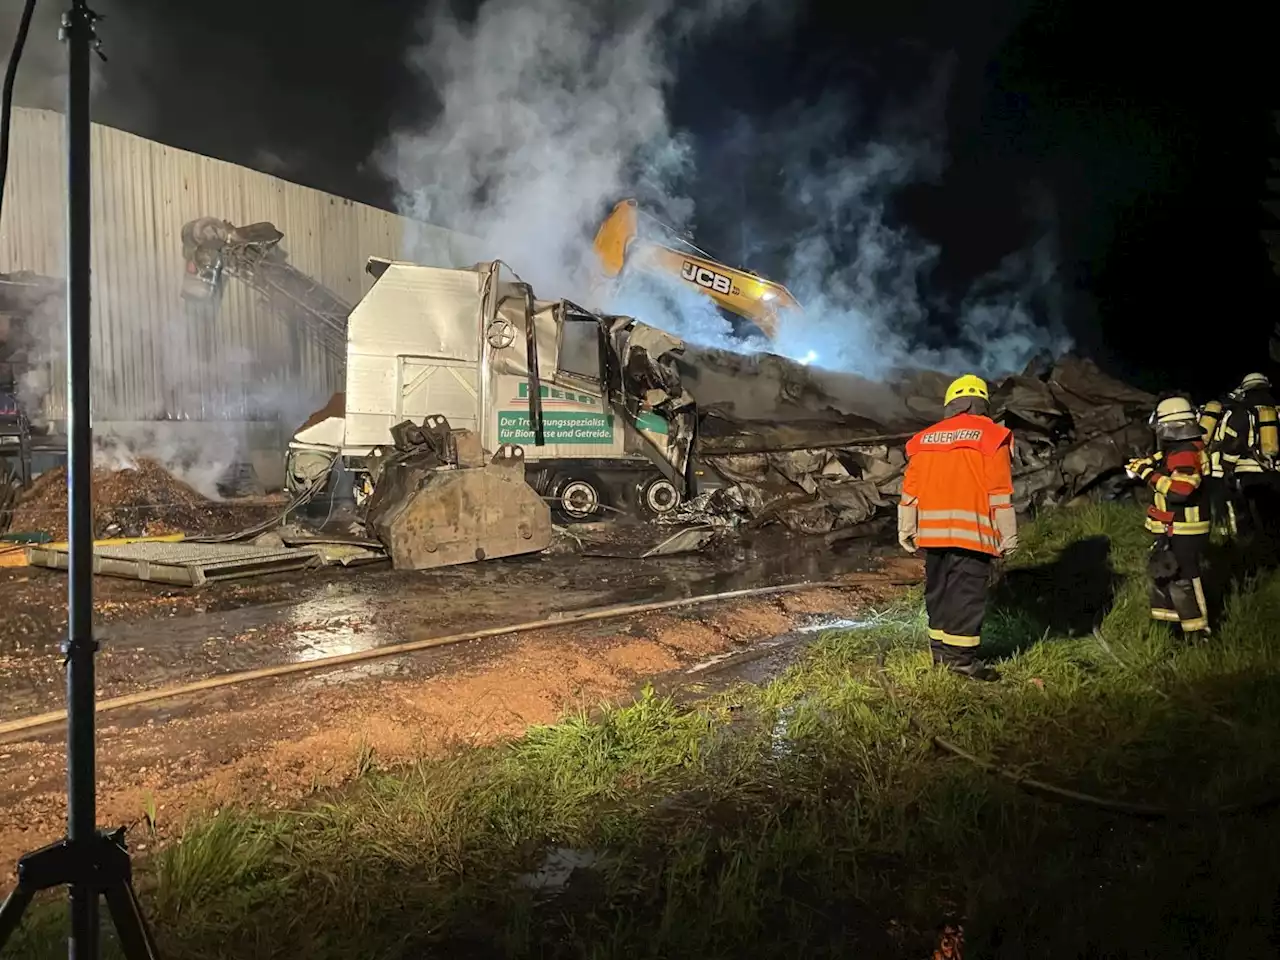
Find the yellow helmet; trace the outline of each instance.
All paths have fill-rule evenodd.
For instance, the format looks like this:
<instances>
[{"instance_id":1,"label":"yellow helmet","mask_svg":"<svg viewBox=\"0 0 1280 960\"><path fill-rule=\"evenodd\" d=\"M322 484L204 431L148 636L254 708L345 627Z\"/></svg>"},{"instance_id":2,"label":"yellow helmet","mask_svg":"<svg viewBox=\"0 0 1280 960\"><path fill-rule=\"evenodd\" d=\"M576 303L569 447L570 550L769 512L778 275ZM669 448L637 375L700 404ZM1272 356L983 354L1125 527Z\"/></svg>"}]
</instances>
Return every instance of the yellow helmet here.
<instances>
[{"instance_id":1,"label":"yellow helmet","mask_svg":"<svg viewBox=\"0 0 1280 960\"><path fill-rule=\"evenodd\" d=\"M1233 393L1234 396L1242 396L1246 393L1252 390L1262 388L1270 388L1271 384L1269 378L1265 375L1258 372L1247 374Z\"/></svg>"},{"instance_id":2,"label":"yellow helmet","mask_svg":"<svg viewBox=\"0 0 1280 960\"><path fill-rule=\"evenodd\" d=\"M978 397L984 400L989 400L989 391L986 382L975 375L967 374L956 379L949 385L945 393L944 406L948 405L957 399L965 397Z\"/></svg>"},{"instance_id":3,"label":"yellow helmet","mask_svg":"<svg viewBox=\"0 0 1280 960\"><path fill-rule=\"evenodd\" d=\"M1178 396L1172 396L1160 401L1157 405L1151 419L1152 425L1158 424L1197 420L1196 412L1190 401L1184 397Z\"/></svg>"},{"instance_id":4,"label":"yellow helmet","mask_svg":"<svg viewBox=\"0 0 1280 960\"><path fill-rule=\"evenodd\" d=\"M1184 440L1195 439L1200 436L1200 428L1195 408L1187 398L1174 395L1159 401L1148 422L1159 438L1167 440Z\"/></svg>"}]
</instances>

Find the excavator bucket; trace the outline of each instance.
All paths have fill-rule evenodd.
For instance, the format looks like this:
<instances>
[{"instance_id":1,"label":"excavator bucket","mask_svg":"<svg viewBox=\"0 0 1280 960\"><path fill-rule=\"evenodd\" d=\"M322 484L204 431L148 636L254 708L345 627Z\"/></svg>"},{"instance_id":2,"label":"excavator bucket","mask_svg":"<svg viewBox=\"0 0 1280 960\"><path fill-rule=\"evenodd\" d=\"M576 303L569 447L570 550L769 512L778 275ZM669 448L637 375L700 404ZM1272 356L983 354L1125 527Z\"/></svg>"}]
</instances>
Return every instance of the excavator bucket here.
<instances>
[{"instance_id":1,"label":"excavator bucket","mask_svg":"<svg viewBox=\"0 0 1280 960\"><path fill-rule=\"evenodd\" d=\"M542 551L551 544L552 526L549 506L526 481L523 448L505 444L487 464L474 432L460 430L452 432L453 464L443 464L438 456L424 455L386 463L376 482L367 517L368 526L385 546L396 569L421 570Z\"/></svg>"},{"instance_id":2,"label":"excavator bucket","mask_svg":"<svg viewBox=\"0 0 1280 960\"><path fill-rule=\"evenodd\" d=\"M624 267L628 246L638 233L638 208L635 200L626 200L617 204L612 212L598 230L593 245L605 276L611 279L618 277Z\"/></svg>"}]
</instances>

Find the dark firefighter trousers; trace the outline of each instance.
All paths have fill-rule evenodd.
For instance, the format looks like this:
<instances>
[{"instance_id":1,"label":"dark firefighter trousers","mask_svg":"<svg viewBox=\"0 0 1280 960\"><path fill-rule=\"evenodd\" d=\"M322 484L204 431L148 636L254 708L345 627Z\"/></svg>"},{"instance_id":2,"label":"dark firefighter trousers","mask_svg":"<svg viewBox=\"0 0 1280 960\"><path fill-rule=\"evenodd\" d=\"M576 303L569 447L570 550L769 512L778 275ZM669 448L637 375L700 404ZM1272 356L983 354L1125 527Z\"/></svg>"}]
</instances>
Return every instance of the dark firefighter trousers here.
<instances>
[{"instance_id":1,"label":"dark firefighter trousers","mask_svg":"<svg viewBox=\"0 0 1280 960\"><path fill-rule=\"evenodd\" d=\"M1209 540L1209 534L1175 535L1157 535L1149 557L1150 595L1151 617L1156 620L1179 625L1184 633L1209 630L1208 613L1201 578L1201 558Z\"/></svg>"},{"instance_id":2,"label":"dark firefighter trousers","mask_svg":"<svg viewBox=\"0 0 1280 960\"><path fill-rule=\"evenodd\" d=\"M1272 470L1258 473L1239 473L1234 476L1240 505L1236 512L1237 531L1242 535L1260 534L1274 538L1280 533L1280 477Z\"/></svg>"},{"instance_id":3,"label":"dark firefighter trousers","mask_svg":"<svg viewBox=\"0 0 1280 960\"><path fill-rule=\"evenodd\" d=\"M987 554L956 548L925 548L925 600L934 662L963 666L976 660L985 613L993 557Z\"/></svg>"}]
</instances>

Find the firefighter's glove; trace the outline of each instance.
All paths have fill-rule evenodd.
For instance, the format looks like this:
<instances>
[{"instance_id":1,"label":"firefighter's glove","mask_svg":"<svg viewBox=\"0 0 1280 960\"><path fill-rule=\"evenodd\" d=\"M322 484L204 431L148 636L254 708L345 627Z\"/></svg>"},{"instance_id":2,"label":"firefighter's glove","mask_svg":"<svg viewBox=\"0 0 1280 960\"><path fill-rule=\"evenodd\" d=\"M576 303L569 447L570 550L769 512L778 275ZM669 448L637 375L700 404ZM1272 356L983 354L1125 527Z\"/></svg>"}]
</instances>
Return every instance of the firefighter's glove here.
<instances>
[{"instance_id":1,"label":"firefighter's glove","mask_svg":"<svg viewBox=\"0 0 1280 960\"><path fill-rule=\"evenodd\" d=\"M903 549L907 552L913 554L917 551L916 541L918 530L918 507L913 503L909 505L900 503L898 507L898 540Z\"/></svg>"},{"instance_id":2,"label":"firefighter's glove","mask_svg":"<svg viewBox=\"0 0 1280 960\"><path fill-rule=\"evenodd\" d=\"M1017 521L1015 509L1009 507L993 510L994 525L998 534L1000 555L1007 556L1017 550L1019 543L1017 529Z\"/></svg>"},{"instance_id":3,"label":"firefighter's glove","mask_svg":"<svg viewBox=\"0 0 1280 960\"><path fill-rule=\"evenodd\" d=\"M1138 458L1130 461L1126 466L1126 474L1133 479L1146 481L1151 475L1155 469L1153 462L1148 458Z\"/></svg>"}]
</instances>

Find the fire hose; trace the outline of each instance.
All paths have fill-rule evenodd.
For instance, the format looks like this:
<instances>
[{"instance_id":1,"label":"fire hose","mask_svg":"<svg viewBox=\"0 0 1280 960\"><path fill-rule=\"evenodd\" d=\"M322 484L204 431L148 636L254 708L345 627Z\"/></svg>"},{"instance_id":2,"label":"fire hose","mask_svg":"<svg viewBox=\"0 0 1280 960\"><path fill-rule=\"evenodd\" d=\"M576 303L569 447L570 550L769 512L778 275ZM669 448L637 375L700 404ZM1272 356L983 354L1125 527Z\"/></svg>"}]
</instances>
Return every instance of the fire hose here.
<instances>
[{"instance_id":1,"label":"fire hose","mask_svg":"<svg viewBox=\"0 0 1280 960\"><path fill-rule=\"evenodd\" d=\"M855 584L838 580L824 580L746 589L661 601L594 608L526 622L416 640L308 661L290 663L221 675L180 685L100 700L96 703L96 713L101 714L244 683L364 662L482 639L517 634L587 622L611 619L689 607L708 603L825 588L847 588ZM0 738L26 732L65 721L66 710L57 710L0 724Z\"/></svg>"},{"instance_id":2,"label":"fire hose","mask_svg":"<svg viewBox=\"0 0 1280 960\"><path fill-rule=\"evenodd\" d=\"M890 701L902 710L911 729L938 749L992 775L1005 780L1031 794L1146 820L1193 819L1236 815L1260 811L1280 805L1280 792L1274 792L1249 800L1209 807L1180 809L1103 797L1064 787L1026 776L1011 768L979 757L929 729L904 702L884 670L885 656L883 650L878 656L874 676Z\"/></svg>"}]
</instances>

